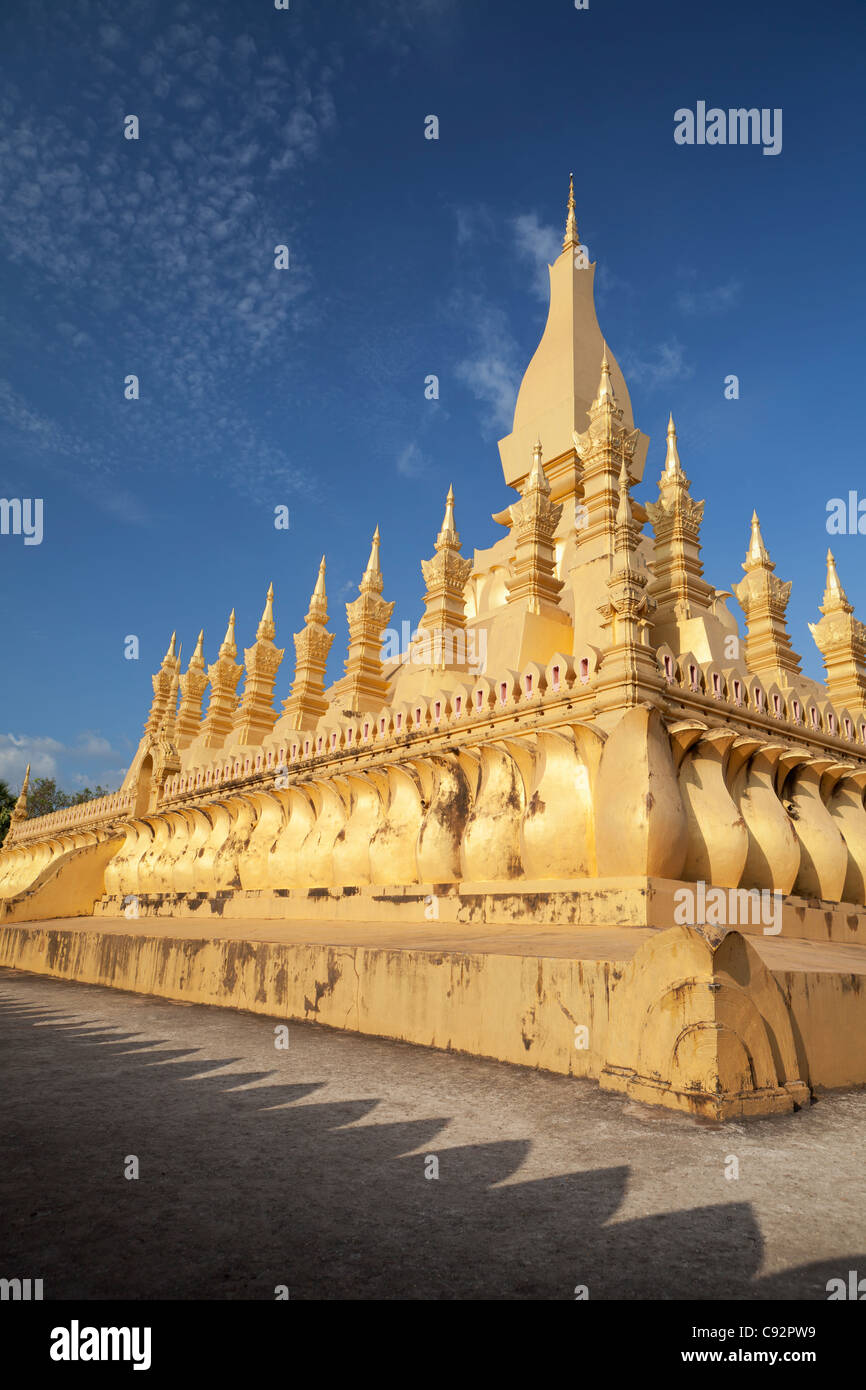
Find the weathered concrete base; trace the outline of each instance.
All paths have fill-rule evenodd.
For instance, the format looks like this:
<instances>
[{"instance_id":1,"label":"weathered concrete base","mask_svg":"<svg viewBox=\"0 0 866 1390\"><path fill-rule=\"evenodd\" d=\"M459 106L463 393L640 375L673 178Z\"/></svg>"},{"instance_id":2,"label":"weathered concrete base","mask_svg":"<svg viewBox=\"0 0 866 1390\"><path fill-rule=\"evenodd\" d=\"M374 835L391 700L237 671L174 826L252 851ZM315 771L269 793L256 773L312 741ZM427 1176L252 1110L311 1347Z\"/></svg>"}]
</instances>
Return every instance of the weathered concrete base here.
<instances>
[{"instance_id":1,"label":"weathered concrete base","mask_svg":"<svg viewBox=\"0 0 866 1390\"><path fill-rule=\"evenodd\" d=\"M633 876L603 879L521 880L512 891L501 883L461 883L262 890L225 889L208 892L101 896L93 905L96 918L131 917L204 921L337 923L438 924L523 926L533 936L540 925L563 929L629 926L665 929L677 921L679 891L697 894L697 885L679 880ZM788 896L781 900L780 936L816 941L866 945L866 908ZM769 920L760 919L752 904L730 900L740 916L729 924L750 935L765 935Z\"/></svg>"},{"instance_id":2,"label":"weathered concrete base","mask_svg":"<svg viewBox=\"0 0 866 1390\"><path fill-rule=\"evenodd\" d=\"M779 1113L806 1103L810 1090L866 1084L866 948L673 927L664 932L642 927L583 930L468 927L440 922L407 927L368 923L208 923L206 932L185 921L161 922L103 918L84 925L80 921L0 925L0 965L184 1001L248 1009L280 1019L298 1019L584 1077L640 1100L713 1118Z\"/></svg>"}]
</instances>

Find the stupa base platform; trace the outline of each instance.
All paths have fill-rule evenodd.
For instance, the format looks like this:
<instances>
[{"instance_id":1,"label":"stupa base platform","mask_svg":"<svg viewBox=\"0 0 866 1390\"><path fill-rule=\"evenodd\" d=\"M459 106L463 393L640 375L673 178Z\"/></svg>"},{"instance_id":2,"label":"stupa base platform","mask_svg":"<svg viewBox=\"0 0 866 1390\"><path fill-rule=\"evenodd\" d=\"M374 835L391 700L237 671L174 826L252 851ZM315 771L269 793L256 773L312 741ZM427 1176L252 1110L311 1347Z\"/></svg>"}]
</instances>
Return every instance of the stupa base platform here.
<instances>
[{"instance_id":1,"label":"stupa base platform","mask_svg":"<svg viewBox=\"0 0 866 1390\"><path fill-rule=\"evenodd\" d=\"M751 935L783 935L815 941L866 945L866 909L854 905L744 892L655 877L621 877L611 878L521 881L513 887L502 883L461 883L259 890L228 889L223 891L104 896L87 904L86 915L145 917L202 921L368 922L402 925L449 923L464 926L515 925L524 927L528 939L535 940L538 926L586 928L636 926L664 929L684 918L683 893L697 921L703 920L711 893L723 893L722 920ZM21 921L37 917L31 900L20 903ZM19 920L9 903L4 920Z\"/></svg>"},{"instance_id":2,"label":"stupa base platform","mask_svg":"<svg viewBox=\"0 0 866 1390\"><path fill-rule=\"evenodd\" d=\"M596 1080L604 1087L638 1100L715 1120L792 1112L821 1090L866 1085L866 946L702 927L495 925L416 920L414 925L355 920L334 921L208 920L107 917L0 924L0 966L181 1001L244 1009L282 1020L299 1020Z\"/></svg>"}]
</instances>

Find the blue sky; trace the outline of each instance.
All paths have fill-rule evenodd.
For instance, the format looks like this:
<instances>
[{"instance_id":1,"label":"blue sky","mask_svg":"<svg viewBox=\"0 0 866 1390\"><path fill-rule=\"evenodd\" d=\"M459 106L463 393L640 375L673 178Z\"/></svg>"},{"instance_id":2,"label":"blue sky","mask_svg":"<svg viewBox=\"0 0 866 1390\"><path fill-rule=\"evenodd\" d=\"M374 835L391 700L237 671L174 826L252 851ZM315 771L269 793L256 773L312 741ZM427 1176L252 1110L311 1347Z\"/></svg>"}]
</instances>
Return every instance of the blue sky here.
<instances>
[{"instance_id":1,"label":"blue sky","mask_svg":"<svg viewBox=\"0 0 866 1390\"><path fill-rule=\"evenodd\" d=\"M240 645L251 643L269 580L274 580L278 643L288 649L276 686L280 701L291 687L293 646L323 549L327 554L334 679L345 657L345 602L353 597L379 522L386 593L398 623L420 617L420 558L430 556L451 481L466 554L498 537L490 515L508 503L495 441L509 431L514 395L546 320L546 264L561 244L569 170L574 169L579 230L597 264L599 321L629 380L637 424L652 437L642 498L654 496L669 409L676 415L682 461L706 507L703 537L707 578L724 589L739 578L754 506L780 577L794 580L789 626L808 675L822 675L808 628L823 594L827 499L866 486L859 415L863 376L863 4L735 0L723 6L600 0L577 12L570 0L334 0L293 0L287 13L256 2L115 5L97 0L23 0L0 21L0 444L2 496L45 499L42 545L0 535L5 671L0 708L0 773L17 786L26 760L72 789L87 782L118 786L150 707L150 678L175 627L188 657L200 626L211 661L235 605ZM674 111L697 104L783 109L783 151L674 144ZM846 592L866 619L862 535L832 538ZM289 245L291 269L275 271L273 247ZM141 399L123 400L127 374L140 376ZM739 375L740 400L724 400L726 374ZM126 635L140 637L140 661L124 660ZM139 116L140 140L122 138L126 115ZM440 401L424 399L427 374L440 376ZM290 507L290 530L274 529L274 507ZM440 140L424 139L426 115L439 116Z\"/></svg>"}]
</instances>

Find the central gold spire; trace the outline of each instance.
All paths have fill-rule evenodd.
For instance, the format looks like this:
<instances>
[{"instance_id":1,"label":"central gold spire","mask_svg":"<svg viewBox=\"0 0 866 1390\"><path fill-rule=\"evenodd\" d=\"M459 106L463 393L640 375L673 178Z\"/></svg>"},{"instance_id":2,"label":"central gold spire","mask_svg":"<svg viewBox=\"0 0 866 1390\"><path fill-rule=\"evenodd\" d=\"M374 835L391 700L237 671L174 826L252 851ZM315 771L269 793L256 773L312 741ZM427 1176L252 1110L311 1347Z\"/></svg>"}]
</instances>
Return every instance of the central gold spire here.
<instances>
[{"instance_id":1,"label":"central gold spire","mask_svg":"<svg viewBox=\"0 0 866 1390\"><path fill-rule=\"evenodd\" d=\"M615 358L603 340L594 305L595 264L588 260L578 234L572 177L570 183L566 229L562 252L549 267L550 299L548 316L542 338L526 371L517 396L511 433L498 443L506 483L520 493L526 478L533 445L539 436L545 441L545 467L555 502L579 496L579 464L573 436L586 430L588 413L596 396L599 363L604 352L610 387L623 414L622 423L629 432L635 428L628 388ZM641 481L648 440L641 434L629 469L634 483Z\"/></svg>"}]
</instances>

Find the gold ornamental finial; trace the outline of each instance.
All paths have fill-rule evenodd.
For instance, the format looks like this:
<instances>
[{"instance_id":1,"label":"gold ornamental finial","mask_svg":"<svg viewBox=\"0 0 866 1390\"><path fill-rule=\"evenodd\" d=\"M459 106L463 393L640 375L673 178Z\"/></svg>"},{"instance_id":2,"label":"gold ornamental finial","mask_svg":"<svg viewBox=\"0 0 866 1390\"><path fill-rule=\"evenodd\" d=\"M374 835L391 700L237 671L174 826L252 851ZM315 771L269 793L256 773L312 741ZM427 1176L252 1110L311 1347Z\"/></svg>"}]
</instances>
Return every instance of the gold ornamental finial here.
<instances>
[{"instance_id":1,"label":"gold ornamental finial","mask_svg":"<svg viewBox=\"0 0 866 1390\"><path fill-rule=\"evenodd\" d=\"M454 513L454 496L453 485L449 485L446 501L445 511L442 524L435 543L437 550L446 545L459 545L459 536L456 529Z\"/></svg>"},{"instance_id":2,"label":"gold ornamental finial","mask_svg":"<svg viewBox=\"0 0 866 1390\"><path fill-rule=\"evenodd\" d=\"M833 611L853 612L853 607L849 601L839 578L834 557L831 549L827 551L827 575L822 612Z\"/></svg>"},{"instance_id":3,"label":"gold ornamental finial","mask_svg":"<svg viewBox=\"0 0 866 1390\"><path fill-rule=\"evenodd\" d=\"M305 623L309 625L315 622L325 625L328 620L328 616L325 577L326 573L326 558L323 554L321 559L316 582L311 597L308 611L305 617Z\"/></svg>"},{"instance_id":4,"label":"gold ornamental finial","mask_svg":"<svg viewBox=\"0 0 866 1390\"><path fill-rule=\"evenodd\" d=\"M176 645L176 631L172 633L170 643L162 662L163 668L174 664L177 660Z\"/></svg>"},{"instance_id":5,"label":"gold ornamental finial","mask_svg":"<svg viewBox=\"0 0 866 1390\"><path fill-rule=\"evenodd\" d=\"M267 593L265 606L256 633L256 639L273 641L275 636L275 627L273 615L273 601L274 595L273 584L270 583Z\"/></svg>"},{"instance_id":6,"label":"gold ornamental finial","mask_svg":"<svg viewBox=\"0 0 866 1390\"><path fill-rule=\"evenodd\" d=\"M203 628L199 634L194 652L190 660L189 669L199 669L203 670L205 665L203 653Z\"/></svg>"},{"instance_id":7,"label":"gold ornamental finial","mask_svg":"<svg viewBox=\"0 0 866 1390\"><path fill-rule=\"evenodd\" d=\"M25 773L20 792L10 817L10 823L26 819L27 815L27 794L29 786L30 774L31 767L28 762Z\"/></svg>"},{"instance_id":8,"label":"gold ornamental finial","mask_svg":"<svg viewBox=\"0 0 866 1390\"><path fill-rule=\"evenodd\" d=\"M235 611L233 607L231 611L225 636L219 650L219 656L229 656L232 660L236 657L237 651L235 636Z\"/></svg>"},{"instance_id":9,"label":"gold ornamental finial","mask_svg":"<svg viewBox=\"0 0 866 1390\"><path fill-rule=\"evenodd\" d=\"M771 570L775 570L775 564L771 561L769 553L763 541L757 512L753 510L750 539L745 562L742 567L747 573L751 570L757 568L767 568Z\"/></svg>"},{"instance_id":10,"label":"gold ornamental finial","mask_svg":"<svg viewBox=\"0 0 866 1390\"><path fill-rule=\"evenodd\" d=\"M567 249L573 245L579 245L579 239L576 221L573 176L571 172L569 182L569 190L568 209L565 235L563 241L563 250Z\"/></svg>"},{"instance_id":11,"label":"gold ornamental finial","mask_svg":"<svg viewBox=\"0 0 866 1390\"><path fill-rule=\"evenodd\" d=\"M369 559L359 589L361 593L369 592L382 593L384 583L380 565L380 534L378 524L375 530Z\"/></svg>"},{"instance_id":12,"label":"gold ornamental finial","mask_svg":"<svg viewBox=\"0 0 866 1390\"><path fill-rule=\"evenodd\" d=\"M664 470L665 474L670 475L676 474L682 471L677 444L677 435L673 417L671 411L667 431L667 449Z\"/></svg>"},{"instance_id":13,"label":"gold ornamental finial","mask_svg":"<svg viewBox=\"0 0 866 1390\"><path fill-rule=\"evenodd\" d=\"M549 496L550 490L550 485L543 467L543 452L541 442L538 438L533 448L533 460L525 488L524 494L535 490Z\"/></svg>"},{"instance_id":14,"label":"gold ornamental finial","mask_svg":"<svg viewBox=\"0 0 866 1390\"><path fill-rule=\"evenodd\" d=\"M313 597L318 598L326 598L325 584L326 564L326 557L323 553L321 559L316 582L313 593Z\"/></svg>"},{"instance_id":15,"label":"gold ornamental finial","mask_svg":"<svg viewBox=\"0 0 866 1390\"><path fill-rule=\"evenodd\" d=\"M603 339L603 356L599 387L595 404L600 405L607 399L615 406L616 398L610 375L606 344Z\"/></svg>"}]
</instances>

